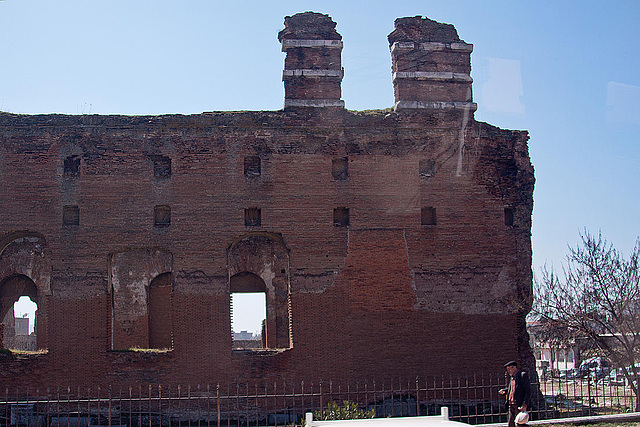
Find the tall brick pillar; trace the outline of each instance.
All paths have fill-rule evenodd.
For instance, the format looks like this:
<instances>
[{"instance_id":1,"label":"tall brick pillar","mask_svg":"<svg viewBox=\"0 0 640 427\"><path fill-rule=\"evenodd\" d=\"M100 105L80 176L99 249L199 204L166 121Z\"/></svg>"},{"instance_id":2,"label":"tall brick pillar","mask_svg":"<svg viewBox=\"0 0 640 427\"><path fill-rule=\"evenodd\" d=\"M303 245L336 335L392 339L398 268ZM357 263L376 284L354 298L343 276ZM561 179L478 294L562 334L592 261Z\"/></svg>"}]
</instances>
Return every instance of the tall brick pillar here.
<instances>
[{"instance_id":1,"label":"tall brick pillar","mask_svg":"<svg viewBox=\"0 0 640 427\"><path fill-rule=\"evenodd\" d=\"M285 92L284 108L297 107L337 107L344 108L344 102L341 98L341 83L344 72L341 66L342 36L335 31L336 24L328 15L312 12L305 12L285 18L285 28L278 34L278 38L282 45L282 51L286 53L283 77Z\"/></svg>"},{"instance_id":2,"label":"tall brick pillar","mask_svg":"<svg viewBox=\"0 0 640 427\"><path fill-rule=\"evenodd\" d=\"M475 111L477 106L472 100L472 84L470 58L473 47L460 39L454 26L437 22L421 16L396 18L395 29L388 37L392 58L392 66L395 97L395 110L427 110L460 109Z\"/></svg>"}]
</instances>

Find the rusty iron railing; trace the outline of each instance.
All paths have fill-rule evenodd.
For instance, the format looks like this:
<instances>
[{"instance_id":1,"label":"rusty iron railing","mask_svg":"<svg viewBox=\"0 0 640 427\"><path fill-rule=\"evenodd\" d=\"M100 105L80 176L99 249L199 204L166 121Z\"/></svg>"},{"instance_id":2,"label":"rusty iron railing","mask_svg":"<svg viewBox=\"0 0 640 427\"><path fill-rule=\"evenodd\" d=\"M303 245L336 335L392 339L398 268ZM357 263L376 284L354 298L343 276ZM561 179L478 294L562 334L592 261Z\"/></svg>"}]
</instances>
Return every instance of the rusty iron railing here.
<instances>
[{"instance_id":1,"label":"rusty iron railing","mask_svg":"<svg viewBox=\"0 0 640 427\"><path fill-rule=\"evenodd\" d=\"M289 426L300 425L306 412L321 411L331 402L351 401L366 410L374 409L377 417L439 415L441 407L448 406L450 419L471 424L483 424L506 421L503 397L496 392L505 385L505 376L478 376L376 381L351 381L248 383L204 385L137 385L125 388L56 388L36 389L24 387L6 388L0 396L0 426L59 427L125 426L136 427L173 426L200 427ZM635 409L635 397L628 386L590 379L561 380L556 378L543 378L532 385L532 406L529 411L532 419L544 419L620 413Z\"/></svg>"}]
</instances>

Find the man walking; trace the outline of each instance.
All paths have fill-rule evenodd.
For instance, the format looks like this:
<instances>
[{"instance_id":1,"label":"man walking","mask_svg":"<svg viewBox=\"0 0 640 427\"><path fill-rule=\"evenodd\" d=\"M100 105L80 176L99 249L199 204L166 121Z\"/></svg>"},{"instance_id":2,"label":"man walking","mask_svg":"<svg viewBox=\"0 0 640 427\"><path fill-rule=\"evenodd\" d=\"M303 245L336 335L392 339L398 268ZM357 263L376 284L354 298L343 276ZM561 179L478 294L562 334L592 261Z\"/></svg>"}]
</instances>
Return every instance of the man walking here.
<instances>
[{"instance_id":1,"label":"man walking","mask_svg":"<svg viewBox=\"0 0 640 427\"><path fill-rule=\"evenodd\" d=\"M509 377L506 387L498 391L500 395L505 395L508 411L508 427L516 427L515 419L518 413L526 411L529 405L530 399L530 382L527 372L519 370L515 361L510 361L504 365Z\"/></svg>"}]
</instances>

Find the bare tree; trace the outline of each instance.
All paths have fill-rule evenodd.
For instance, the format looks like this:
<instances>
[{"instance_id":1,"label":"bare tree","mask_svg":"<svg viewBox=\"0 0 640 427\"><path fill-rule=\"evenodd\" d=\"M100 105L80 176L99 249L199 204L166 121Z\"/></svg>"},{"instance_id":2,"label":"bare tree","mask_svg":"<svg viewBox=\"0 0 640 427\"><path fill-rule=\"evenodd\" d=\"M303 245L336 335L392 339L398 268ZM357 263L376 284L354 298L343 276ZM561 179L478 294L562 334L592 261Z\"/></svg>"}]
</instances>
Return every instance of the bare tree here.
<instances>
[{"instance_id":1,"label":"bare tree","mask_svg":"<svg viewBox=\"0 0 640 427\"><path fill-rule=\"evenodd\" d=\"M640 410L640 398L638 384L640 366L640 238L627 259L598 233L597 237L585 232L581 237L581 243L575 248L570 248L560 276L554 269L543 268L542 276L535 284L535 301L533 310L543 325L549 325L546 335L551 339L566 342L571 339L586 339L597 354L606 357L622 370L636 397L636 411Z\"/></svg>"}]
</instances>

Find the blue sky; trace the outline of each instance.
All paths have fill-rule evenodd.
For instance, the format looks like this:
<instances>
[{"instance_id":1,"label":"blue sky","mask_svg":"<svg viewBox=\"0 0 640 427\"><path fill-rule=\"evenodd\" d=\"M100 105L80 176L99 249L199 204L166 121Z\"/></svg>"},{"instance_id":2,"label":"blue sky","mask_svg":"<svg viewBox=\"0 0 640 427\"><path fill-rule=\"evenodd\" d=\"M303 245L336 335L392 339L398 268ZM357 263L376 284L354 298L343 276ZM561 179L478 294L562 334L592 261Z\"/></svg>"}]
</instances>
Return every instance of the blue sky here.
<instances>
[{"instance_id":1,"label":"blue sky","mask_svg":"<svg viewBox=\"0 0 640 427\"><path fill-rule=\"evenodd\" d=\"M281 109L284 95L281 77L284 57L276 37L285 16L308 10L327 13L334 19L343 38L343 97L347 108L356 110L392 107L394 101L387 38L397 17L420 15L455 25L461 38L474 46L472 69L474 100L479 104L475 118L506 129L522 129L530 131L530 152L536 175L533 224L534 274L545 262L559 267L569 243L575 246L583 229L602 234L627 254L640 234L640 37L640 1L444 1L252 1L223 2L211 0L126 0L96 1L0 0L0 110L16 113L113 114L196 113L219 110L274 110Z\"/></svg>"}]
</instances>

